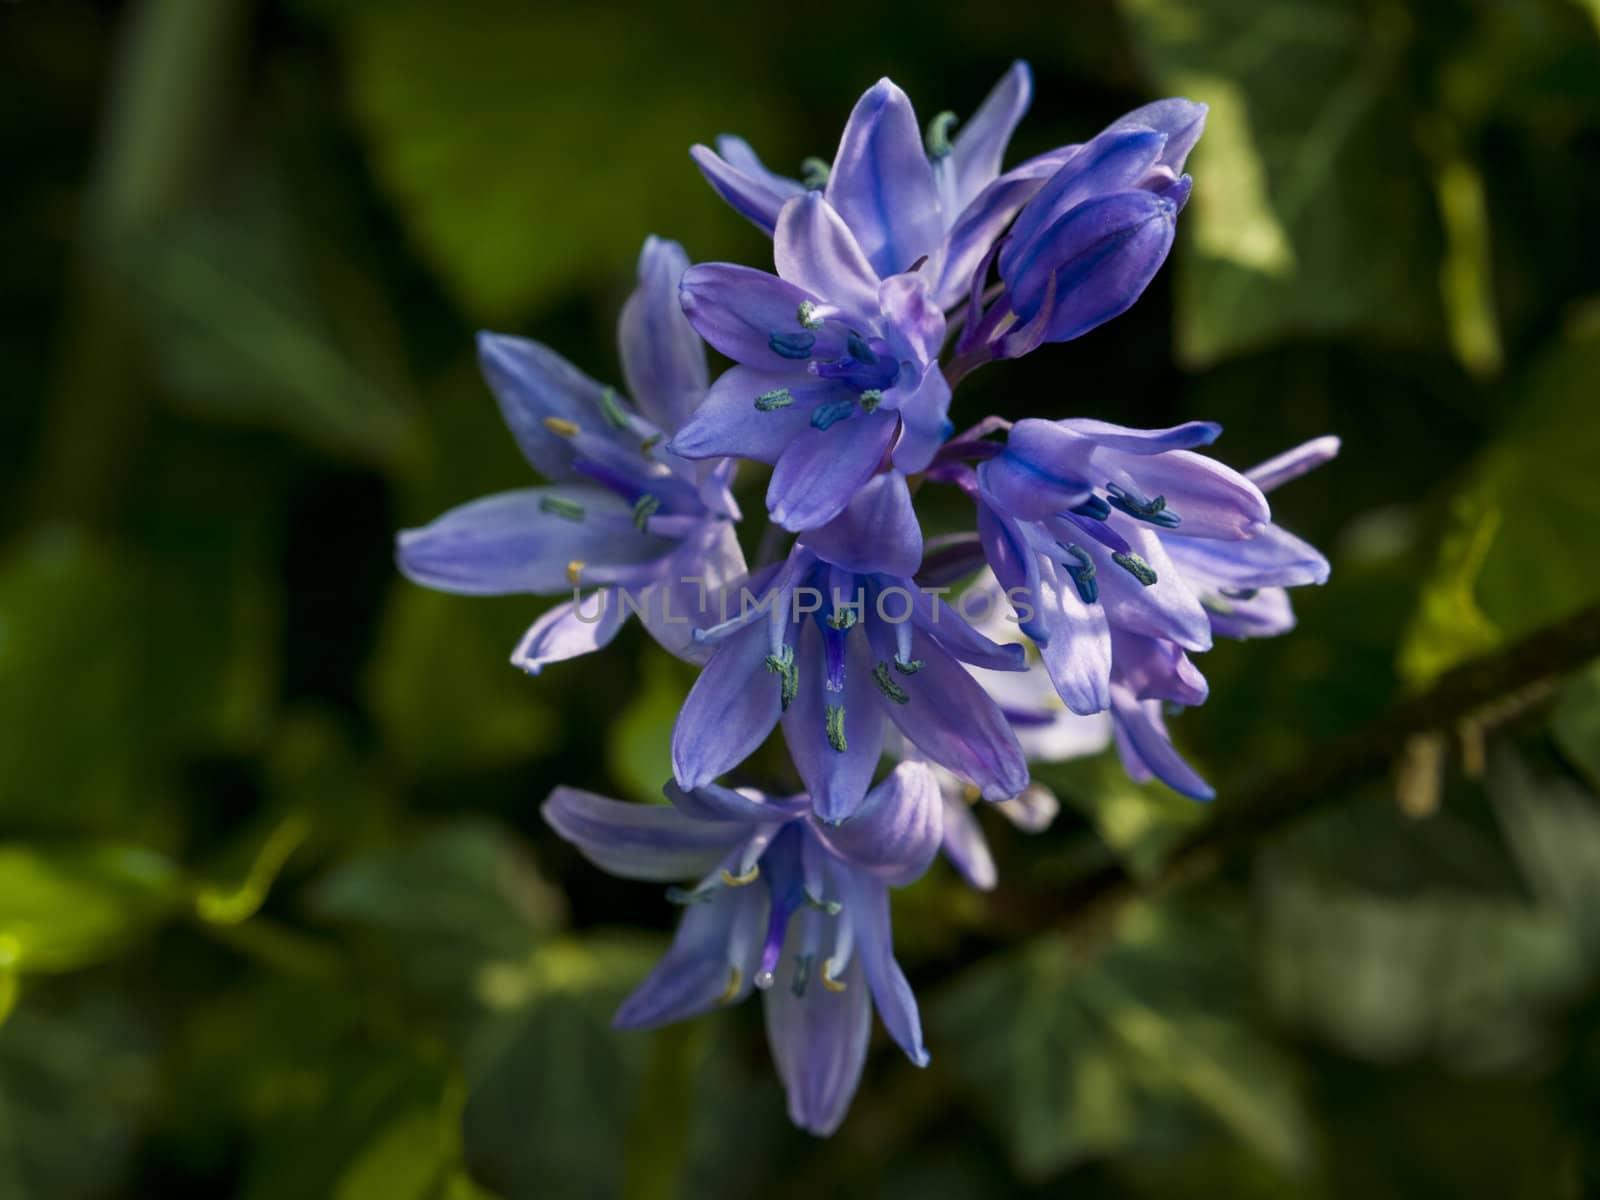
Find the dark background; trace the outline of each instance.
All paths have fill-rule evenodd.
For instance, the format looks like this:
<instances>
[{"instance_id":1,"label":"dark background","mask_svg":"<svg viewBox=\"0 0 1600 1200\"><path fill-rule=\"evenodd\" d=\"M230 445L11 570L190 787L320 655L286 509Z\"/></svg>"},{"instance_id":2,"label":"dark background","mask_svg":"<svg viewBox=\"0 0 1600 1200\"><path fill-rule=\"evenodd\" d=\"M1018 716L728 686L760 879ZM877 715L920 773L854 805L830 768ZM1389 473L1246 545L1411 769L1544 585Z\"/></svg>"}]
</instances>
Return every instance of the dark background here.
<instances>
[{"instance_id":1,"label":"dark background","mask_svg":"<svg viewBox=\"0 0 1600 1200\"><path fill-rule=\"evenodd\" d=\"M1298 800L1301 818L1158 898L1087 918L1069 899L1109 866L1148 880L1179 839L1335 737L1371 727L1450 666L1568 618L1600 593L1600 293L1595 290L1600 81L1594 1L1196 0L837 7L330 0L28 0L0 5L0 117L7 183L0 244L0 1027L0 1198L877 1195L1578 1197L1600 1184L1600 873L1600 673L1526 691L1415 743L1395 776ZM681 239L693 258L768 263L769 246L704 186L685 151L721 131L743 133L780 170L831 151L855 96L888 73L921 107L969 113L1015 56L1033 62L1037 97L1009 161L1088 135L1137 103L1182 92L1212 105L1174 258L1134 311L1085 338L973 376L953 416L1091 415L1136 425L1220 419L1219 456L1243 467L1311 435L1339 433L1343 457L1274 497L1278 518L1330 552L1331 585L1298 598L1298 632L1205 655L1213 699L1174 728L1223 796L1214 810L1124 780L1112 761L1041 769L1064 799L1056 827L1030 840L987 818L1005 882L991 897L969 893L943 865L895 900L898 947L922 1002L934 1065L918 1074L879 1039L848 1123L827 1143L789 1128L754 1004L658 1035L610 1033L608 1013L658 952L675 913L656 888L607 879L543 829L536 806L557 781L650 801L666 774L669 724L692 676L633 628L607 654L524 679L504 659L545 601L452 599L407 586L390 564L393 530L530 478L474 369L472 333L482 326L543 339L600 379L617 379L613 324L646 232ZM929 527L956 527L961 506L924 488ZM741 494L759 514L762 480L746 470Z\"/></svg>"}]
</instances>

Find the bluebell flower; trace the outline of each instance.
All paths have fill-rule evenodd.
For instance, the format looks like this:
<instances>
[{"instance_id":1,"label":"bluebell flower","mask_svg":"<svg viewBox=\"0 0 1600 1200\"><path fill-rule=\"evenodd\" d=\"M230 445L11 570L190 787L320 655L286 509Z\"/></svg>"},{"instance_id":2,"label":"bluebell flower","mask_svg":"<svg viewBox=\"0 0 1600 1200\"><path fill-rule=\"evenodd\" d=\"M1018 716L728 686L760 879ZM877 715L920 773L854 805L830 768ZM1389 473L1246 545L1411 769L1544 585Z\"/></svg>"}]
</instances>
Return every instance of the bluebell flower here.
<instances>
[{"instance_id":1,"label":"bluebell flower","mask_svg":"<svg viewBox=\"0 0 1600 1200\"><path fill-rule=\"evenodd\" d=\"M1065 147L1028 161L1002 175L1001 164L1011 136L1031 102L1032 80L1027 63L1014 63L969 121L958 123L953 113L939 112L922 131L907 95L886 77L869 89L853 108L832 164L812 159L805 182L769 171L746 142L730 135L717 139L717 152L698 144L690 153L712 186L738 211L767 233L774 234L784 204L809 190L819 191L842 217L877 275L888 278L921 264L937 307L949 309L965 298L972 277L996 239L1075 147Z\"/></svg>"},{"instance_id":2,"label":"bluebell flower","mask_svg":"<svg viewBox=\"0 0 1600 1200\"><path fill-rule=\"evenodd\" d=\"M736 766L781 722L789 752L822 819L847 819L863 801L892 725L927 758L945 767L995 801L1017 795L1028 783L1026 763L1009 721L962 663L1004 671L1024 667L1022 647L1000 645L975 632L942 598L924 591L911 579L921 538L851 538L848 530L874 524L886 536L896 525L915 524L901 484L887 474L876 478L837 523L802 539L784 561L728 594L729 619L698 635L716 648L684 703L673 732L672 751L676 780L683 788L700 788Z\"/></svg>"},{"instance_id":3,"label":"bluebell flower","mask_svg":"<svg viewBox=\"0 0 1600 1200\"><path fill-rule=\"evenodd\" d=\"M1232 638L1275 636L1293 628L1294 619L1286 588L1326 582L1330 567L1318 550L1276 524L1269 523L1245 540L1186 538L1162 534L1173 567L1204 606L1215 634ZM1164 711L1199 704L1206 698L1206 683L1179 646L1168 640L1118 633L1114 639L1111 698L1118 750L1128 773L1138 781L1157 778L1184 794L1207 800L1212 789L1176 751L1165 728ZM1249 469L1246 476L1264 493L1332 459L1339 450L1339 438L1322 436Z\"/></svg>"},{"instance_id":4,"label":"bluebell flower","mask_svg":"<svg viewBox=\"0 0 1600 1200\"><path fill-rule=\"evenodd\" d=\"M990 265L986 261L973 276L965 325L949 373L954 381L985 360L1021 357L1041 344L1074 339L1123 312L1137 300L1165 260L1173 242L1176 220L1193 187L1182 166L1204 127L1206 106L1176 97L1156 102L1124 115L1090 141L1071 150L1045 184L1021 210L993 256L1001 284L986 291Z\"/></svg>"},{"instance_id":5,"label":"bluebell flower","mask_svg":"<svg viewBox=\"0 0 1600 1200\"><path fill-rule=\"evenodd\" d=\"M672 807L630 804L563 787L553 790L542 810L548 823L599 867L624 878L668 883L699 882L667 893L686 909L672 946L654 970L622 1004L613 1021L621 1029L648 1029L685 1019L762 991L770 1048L787 1092L791 1119L822 1137L837 1129L853 1097L864 1065L874 1004L891 1037L918 1067L928 1063L916 1001L893 952L887 887L906 884L923 874L941 844L943 809L932 773L919 764L905 763L869 792L850 821L834 826L817 820L806 795L771 800L758 792L707 785L690 791L667 785Z\"/></svg>"},{"instance_id":6,"label":"bluebell flower","mask_svg":"<svg viewBox=\"0 0 1600 1200\"><path fill-rule=\"evenodd\" d=\"M978 667L967 668L1006 715L1028 762L1061 762L1098 753L1112 740L1112 721L1108 714L1078 715L1066 710L1035 653L1024 671L994 671ZM927 758L903 740L899 752L903 760L929 762L945 804L942 852L968 883L981 890L991 890L998 882L997 867L973 807L983 799L977 788ZM998 642L1019 642L1023 638L993 572L986 571L963 592L956 608L971 615L972 628ZM988 804L1023 832L1039 833L1050 825L1060 809L1057 796L1035 780L1015 797Z\"/></svg>"},{"instance_id":7,"label":"bluebell flower","mask_svg":"<svg viewBox=\"0 0 1600 1200\"><path fill-rule=\"evenodd\" d=\"M771 519L794 531L818 528L835 518L886 461L904 473L922 470L947 434L950 393L936 361L946 332L944 316L929 295L925 277L915 271L881 278L837 213L820 194L807 194L788 200L778 214L775 238L776 275L729 264L698 264L684 275L681 297L687 318L706 341L738 363L718 379L703 405L671 442L673 451L687 458L738 456L775 464L767 495Z\"/></svg>"},{"instance_id":8,"label":"bluebell flower","mask_svg":"<svg viewBox=\"0 0 1600 1200\"><path fill-rule=\"evenodd\" d=\"M599 649L609 642L635 610L661 645L686 658L701 654L692 638L702 586L715 586L743 574L746 567L731 525L740 515L729 489L734 462L690 462L670 451L666 440L689 420L707 393L708 374L703 347L681 312L677 291L688 261L678 244L650 237L640 254L638 286L623 307L618 330L622 365L633 405L538 342L485 332L479 336L480 365L520 450L550 484L494 495L455 508L424 527L398 535L398 566L411 580L438 590L471 595L576 593L579 587L598 587L600 592L555 606L533 625L516 648L511 661L528 671Z\"/></svg>"}]
</instances>

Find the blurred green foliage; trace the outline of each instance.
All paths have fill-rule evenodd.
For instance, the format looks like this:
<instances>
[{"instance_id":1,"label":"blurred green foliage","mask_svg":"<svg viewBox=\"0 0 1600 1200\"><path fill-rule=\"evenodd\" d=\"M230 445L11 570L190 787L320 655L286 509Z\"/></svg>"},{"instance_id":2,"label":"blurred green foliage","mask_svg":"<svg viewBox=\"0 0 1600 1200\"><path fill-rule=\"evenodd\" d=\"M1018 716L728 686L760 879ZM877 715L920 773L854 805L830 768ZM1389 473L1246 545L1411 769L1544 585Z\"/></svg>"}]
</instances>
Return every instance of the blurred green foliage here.
<instances>
[{"instance_id":1,"label":"blurred green foliage","mask_svg":"<svg viewBox=\"0 0 1600 1200\"><path fill-rule=\"evenodd\" d=\"M1064 809L1050 833L1028 838L985 813L1004 883L977 897L942 867L896 899L898 948L924 1004L934 1064L920 1075L879 1041L848 1124L825 1144L788 1127L754 1005L660 1034L615 1034L608 1015L659 952L674 914L657 889L604 878L541 826L537 804L557 781L644 801L657 800L672 715L692 676L631 628L604 658L523 678L504 659L544 601L444 598L397 579L392 531L528 476L472 366L479 324L546 340L600 379L617 378L612 322L646 232L680 238L694 257L762 263L768 247L703 186L684 151L720 132L741 132L780 170L827 151L857 93L887 73L932 111L969 112L1013 56L1031 59L1039 87L1016 156L1079 139L1149 97L1182 91L1212 106L1174 262L1135 311L1082 341L974 375L956 417L1082 414L1147 425L1221 419L1223 456L1242 467L1310 435L1340 433L1344 456L1274 497L1279 519L1332 551L1334 582L1297 600L1302 628L1282 641L1221 646L1203 660L1215 698L1175 728L1229 798L1470 660L1600 599L1599 295L1594 291L1593 166L1600 148L1600 10L1574 0L1120 0L1116 3L743 8L408 0L29 0L0 7L0 125L13 169L0 284L0 497L0 1197L228 1196L446 1199L618 1195L1573 1196L1600 1188L1600 674L1581 670L1559 694L1518 692L1439 739L1404 807L1386 782L1320 797L1281 837L1117 914L1080 913L1062 898L1108 864L1147 882L1212 814L1098 760L1041 769ZM961 504L931 487L918 496L930 527L955 527Z\"/></svg>"}]
</instances>

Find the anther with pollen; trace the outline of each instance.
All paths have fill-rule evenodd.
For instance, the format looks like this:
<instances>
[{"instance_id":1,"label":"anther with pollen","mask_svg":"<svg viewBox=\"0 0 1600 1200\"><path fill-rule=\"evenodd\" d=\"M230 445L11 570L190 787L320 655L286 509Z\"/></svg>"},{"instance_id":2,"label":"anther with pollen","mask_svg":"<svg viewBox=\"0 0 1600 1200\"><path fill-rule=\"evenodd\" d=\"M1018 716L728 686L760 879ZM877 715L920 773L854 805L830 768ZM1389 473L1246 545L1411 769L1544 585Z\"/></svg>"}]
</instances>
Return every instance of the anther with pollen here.
<instances>
[{"instance_id":1,"label":"anther with pollen","mask_svg":"<svg viewBox=\"0 0 1600 1200\"><path fill-rule=\"evenodd\" d=\"M1144 587L1150 587L1158 582L1158 576L1155 570L1137 554L1114 552L1111 556L1114 563L1130 574Z\"/></svg>"},{"instance_id":2,"label":"anther with pollen","mask_svg":"<svg viewBox=\"0 0 1600 1200\"><path fill-rule=\"evenodd\" d=\"M582 504L556 496L546 496L540 498L539 507L542 512L557 516L575 522L583 522L585 515L585 510Z\"/></svg>"},{"instance_id":3,"label":"anther with pollen","mask_svg":"<svg viewBox=\"0 0 1600 1200\"><path fill-rule=\"evenodd\" d=\"M834 751L844 753L848 748L844 729L845 709L843 705L828 705L825 710L826 734L829 744Z\"/></svg>"}]
</instances>

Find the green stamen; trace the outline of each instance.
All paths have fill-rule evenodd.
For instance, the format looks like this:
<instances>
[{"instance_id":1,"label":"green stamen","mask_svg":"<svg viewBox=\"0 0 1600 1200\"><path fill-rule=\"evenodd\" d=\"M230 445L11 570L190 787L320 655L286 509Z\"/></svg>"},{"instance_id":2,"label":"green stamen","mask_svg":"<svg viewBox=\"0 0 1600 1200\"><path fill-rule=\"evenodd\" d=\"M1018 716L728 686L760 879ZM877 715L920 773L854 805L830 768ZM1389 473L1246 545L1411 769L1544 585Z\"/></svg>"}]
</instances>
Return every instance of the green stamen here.
<instances>
[{"instance_id":1,"label":"green stamen","mask_svg":"<svg viewBox=\"0 0 1600 1200\"><path fill-rule=\"evenodd\" d=\"M948 156L953 150L950 134L951 129L958 124L958 118L954 112L946 110L935 115L928 123L925 133L925 143L928 156L933 159L941 159Z\"/></svg>"},{"instance_id":2,"label":"green stamen","mask_svg":"<svg viewBox=\"0 0 1600 1200\"><path fill-rule=\"evenodd\" d=\"M816 191L825 187L829 178L831 167L827 161L815 156L805 158L800 165L801 181L807 190Z\"/></svg>"},{"instance_id":3,"label":"green stamen","mask_svg":"<svg viewBox=\"0 0 1600 1200\"><path fill-rule=\"evenodd\" d=\"M793 404L793 397L787 388L778 388L763 393L757 396L754 401L754 406L758 411L765 412L777 411Z\"/></svg>"},{"instance_id":4,"label":"green stamen","mask_svg":"<svg viewBox=\"0 0 1600 1200\"><path fill-rule=\"evenodd\" d=\"M1144 587L1153 586L1158 580L1157 573L1139 555L1133 554L1112 553L1112 561L1129 573Z\"/></svg>"},{"instance_id":5,"label":"green stamen","mask_svg":"<svg viewBox=\"0 0 1600 1200\"><path fill-rule=\"evenodd\" d=\"M859 402L862 410L867 413L873 412L882 401L883 395L881 389L870 389L859 394Z\"/></svg>"},{"instance_id":6,"label":"green stamen","mask_svg":"<svg viewBox=\"0 0 1600 1200\"><path fill-rule=\"evenodd\" d=\"M620 406L615 389L606 386L602 391L599 398L599 406L603 415L607 422L617 429L626 429L629 423L628 418Z\"/></svg>"},{"instance_id":7,"label":"green stamen","mask_svg":"<svg viewBox=\"0 0 1600 1200\"><path fill-rule=\"evenodd\" d=\"M558 516L574 522L580 522L584 520L585 510L582 504L556 496L543 496L539 502L539 508L543 512Z\"/></svg>"},{"instance_id":8,"label":"green stamen","mask_svg":"<svg viewBox=\"0 0 1600 1200\"><path fill-rule=\"evenodd\" d=\"M842 753L848 749L844 730L845 708L841 705L827 705L826 710L826 734L830 745L834 751Z\"/></svg>"},{"instance_id":9,"label":"green stamen","mask_svg":"<svg viewBox=\"0 0 1600 1200\"><path fill-rule=\"evenodd\" d=\"M651 493L645 493L634 503L632 520L636 528L642 532L646 531L648 519L660 508L660 498Z\"/></svg>"},{"instance_id":10,"label":"green stamen","mask_svg":"<svg viewBox=\"0 0 1600 1200\"><path fill-rule=\"evenodd\" d=\"M890 667L888 662L879 662L873 669L872 676L874 681L880 690L889 700L902 705L908 703L909 697L905 690L892 680L889 674Z\"/></svg>"}]
</instances>

